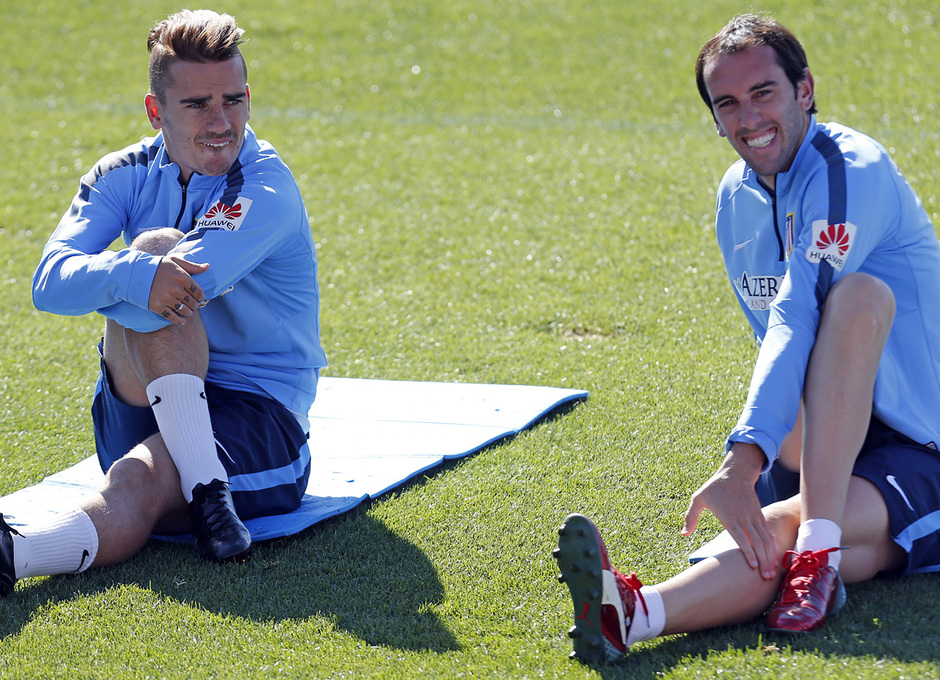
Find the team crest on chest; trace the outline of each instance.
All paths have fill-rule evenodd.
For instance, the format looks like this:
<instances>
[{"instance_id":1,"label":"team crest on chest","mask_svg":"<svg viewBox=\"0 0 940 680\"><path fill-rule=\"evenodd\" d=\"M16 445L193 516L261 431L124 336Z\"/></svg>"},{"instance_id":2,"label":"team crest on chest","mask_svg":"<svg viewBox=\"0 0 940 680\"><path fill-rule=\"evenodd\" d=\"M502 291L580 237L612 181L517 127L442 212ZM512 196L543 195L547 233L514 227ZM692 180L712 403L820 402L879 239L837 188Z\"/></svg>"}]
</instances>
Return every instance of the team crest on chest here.
<instances>
[{"instance_id":1,"label":"team crest on chest","mask_svg":"<svg viewBox=\"0 0 940 680\"><path fill-rule=\"evenodd\" d=\"M785 256L788 260L794 245L794 229L795 213L788 213L785 220L784 239L784 250Z\"/></svg>"},{"instance_id":2,"label":"team crest on chest","mask_svg":"<svg viewBox=\"0 0 940 680\"><path fill-rule=\"evenodd\" d=\"M237 231L242 224L252 203L250 198L238 197L231 206L220 201L213 205L204 216L198 219L195 224L195 229L224 229L230 231Z\"/></svg>"},{"instance_id":3,"label":"team crest on chest","mask_svg":"<svg viewBox=\"0 0 940 680\"><path fill-rule=\"evenodd\" d=\"M818 220L812 224L812 241L806 253L807 260L814 263L828 262L836 271L841 271L845 265L857 230L856 226L851 223L830 224L822 220Z\"/></svg>"}]
</instances>

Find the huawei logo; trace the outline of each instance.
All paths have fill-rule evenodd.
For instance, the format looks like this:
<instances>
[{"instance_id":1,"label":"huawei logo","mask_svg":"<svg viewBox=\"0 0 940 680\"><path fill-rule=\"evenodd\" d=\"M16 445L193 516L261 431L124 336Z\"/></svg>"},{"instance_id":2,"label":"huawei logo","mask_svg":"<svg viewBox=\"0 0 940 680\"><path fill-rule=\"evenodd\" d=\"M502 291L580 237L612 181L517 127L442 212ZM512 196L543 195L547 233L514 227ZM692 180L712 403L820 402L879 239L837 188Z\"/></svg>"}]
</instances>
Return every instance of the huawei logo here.
<instances>
[{"instance_id":1,"label":"huawei logo","mask_svg":"<svg viewBox=\"0 0 940 680\"><path fill-rule=\"evenodd\" d=\"M820 251L825 251L832 248L836 248L840 257L845 255L849 248L850 242L850 236L846 228L845 224L830 225L818 235L816 246Z\"/></svg>"},{"instance_id":2,"label":"huawei logo","mask_svg":"<svg viewBox=\"0 0 940 680\"><path fill-rule=\"evenodd\" d=\"M196 229L221 229L229 231L237 231L241 226L252 204L252 200L241 195L231 206L220 201L211 207L202 218L196 221L195 225Z\"/></svg>"},{"instance_id":3,"label":"huawei logo","mask_svg":"<svg viewBox=\"0 0 940 680\"><path fill-rule=\"evenodd\" d=\"M838 271L842 271L847 261L858 228L850 222L831 224L823 220L818 220L812 223L812 241L806 252L806 259L815 264L827 263Z\"/></svg>"},{"instance_id":4,"label":"huawei logo","mask_svg":"<svg viewBox=\"0 0 940 680\"><path fill-rule=\"evenodd\" d=\"M206 219L220 218L223 219L235 220L242 215L241 208L241 204L237 203L233 206L229 206L221 202L219 202L208 211L205 216Z\"/></svg>"}]
</instances>

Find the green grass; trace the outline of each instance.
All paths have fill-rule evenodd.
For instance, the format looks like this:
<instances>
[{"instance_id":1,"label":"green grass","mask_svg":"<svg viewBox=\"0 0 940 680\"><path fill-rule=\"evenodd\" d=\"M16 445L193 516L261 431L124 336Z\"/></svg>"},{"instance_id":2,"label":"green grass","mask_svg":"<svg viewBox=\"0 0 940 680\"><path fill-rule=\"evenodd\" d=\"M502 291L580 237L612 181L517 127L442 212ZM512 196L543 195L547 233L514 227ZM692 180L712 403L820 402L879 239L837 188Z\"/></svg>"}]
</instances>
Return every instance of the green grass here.
<instances>
[{"instance_id":1,"label":"green grass","mask_svg":"<svg viewBox=\"0 0 940 680\"><path fill-rule=\"evenodd\" d=\"M711 473L746 390L754 349L721 267L711 227L715 186L735 154L717 135L695 91L691 68L700 45L733 14L755 6L739 2L538 0L441 2L234 0L225 6L248 29L254 128L279 149L301 183L319 247L327 376L557 385L591 390L591 399L533 429L290 540L260 545L251 563L222 569L200 562L188 547L154 544L123 565L82 575L25 581L0 607L0 677L651 678L735 677L934 678L940 676L937 582L930 576L851 587L848 608L820 634L791 640L767 637L757 624L641 643L623 667L584 667L567 660L570 601L554 577L554 528L569 511L587 512L602 526L615 562L653 583L682 569L688 553L718 528L711 516L691 541L677 535L689 495ZM141 102L146 89L145 32L154 21L180 7L164 1L110 3L81 0L13 1L0 24L0 188L0 343L0 493L9 493L92 453L90 403L101 318L58 318L32 309L28 283L44 243L87 168L102 155L150 133ZM940 210L940 45L935 0L874 0L849 12L836 0L779 0L762 4L797 32L807 46L823 120L838 120L874 135L888 146L937 223Z\"/></svg>"}]
</instances>

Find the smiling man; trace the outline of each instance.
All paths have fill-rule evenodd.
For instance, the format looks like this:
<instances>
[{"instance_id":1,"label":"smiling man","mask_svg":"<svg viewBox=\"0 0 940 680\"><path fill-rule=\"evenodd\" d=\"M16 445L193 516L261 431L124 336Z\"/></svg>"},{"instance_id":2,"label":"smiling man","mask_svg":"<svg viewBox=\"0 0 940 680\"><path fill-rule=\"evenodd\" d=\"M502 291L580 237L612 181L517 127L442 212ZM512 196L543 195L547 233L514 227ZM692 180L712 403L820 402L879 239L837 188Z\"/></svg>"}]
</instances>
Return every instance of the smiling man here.
<instances>
[{"instance_id":1,"label":"smiling man","mask_svg":"<svg viewBox=\"0 0 940 680\"><path fill-rule=\"evenodd\" d=\"M701 561L667 582L650 588L614 569L595 525L582 515L570 515L562 528L556 557L575 604L575 655L588 660L615 660L635 642L657 636L746 621L766 612L765 626L773 632L800 633L818 629L845 602L844 582L858 582L882 573L907 574L940 570L940 355L940 245L922 204L880 144L842 124L816 122L815 84L802 46L791 32L767 16L746 15L735 18L704 45L696 64L697 85L718 129L741 157L720 181L716 210L717 237L731 283L760 346L746 402L717 471L692 496L682 533L692 534L704 509L713 511L739 547Z\"/></svg>"},{"instance_id":2,"label":"smiling man","mask_svg":"<svg viewBox=\"0 0 940 680\"><path fill-rule=\"evenodd\" d=\"M0 594L8 596L18 578L72 572L117 563L136 553L153 533L193 532L198 553L219 563L249 558L252 541L242 519L294 510L300 503L310 471L307 416L325 358L320 342L316 251L303 201L290 171L269 144L257 138L249 126L250 102L246 63L239 46L243 33L231 16L187 9L160 22L149 32L150 90L143 103L156 135L103 158L82 178L77 195L47 243L33 281L33 298L38 309L69 316L97 312L106 318L100 372L92 408L98 458L107 476L101 491L76 508L40 525L20 516L12 528L0 516ZM109 248L118 237L128 245L120 251Z\"/></svg>"},{"instance_id":3,"label":"smiling man","mask_svg":"<svg viewBox=\"0 0 940 680\"><path fill-rule=\"evenodd\" d=\"M707 84L711 107L721 136L727 138L740 156L767 187L774 188L776 174L789 169L812 119L806 114L814 107L814 81L807 67L792 84L778 61L773 47L761 44L751 49L719 55L703 64L702 76Z\"/></svg>"}]
</instances>

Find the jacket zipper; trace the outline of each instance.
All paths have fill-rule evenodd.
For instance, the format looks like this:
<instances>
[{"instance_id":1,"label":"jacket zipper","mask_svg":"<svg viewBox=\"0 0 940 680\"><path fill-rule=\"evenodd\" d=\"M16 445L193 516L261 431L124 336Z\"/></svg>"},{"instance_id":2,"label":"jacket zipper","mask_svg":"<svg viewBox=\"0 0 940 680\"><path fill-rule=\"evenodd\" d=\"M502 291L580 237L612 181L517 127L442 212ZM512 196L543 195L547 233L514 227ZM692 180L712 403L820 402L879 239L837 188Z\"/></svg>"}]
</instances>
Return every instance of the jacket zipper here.
<instances>
[{"instance_id":1,"label":"jacket zipper","mask_svg":"<svg viewBox=\"0 0 940 680\"><path fill-rule=\"evenodd\" d=\"M190 230L182 230L180 227L181 219L182 221L184 215L187 201L187 184L184 184L181 180L180 184L182 192L181 201L181 207L175 224L175 228L181 231L186 232Z\"/></svg>"},{"instance_id":2,"label":"jacket zipper","mask_svg":"<svg viewBox=\"0 0 940 680\"><path fill-rule=\"evenodd\" d=\"M778 261L783 262L786 258L783 241L780 232L777 214L777 201L776 192L765 185L764 182L758 179L758 183L767 191L772 201L772 205L774 232L778 243L778 250L779 254Z\"/></svg>"}]
</instances>

